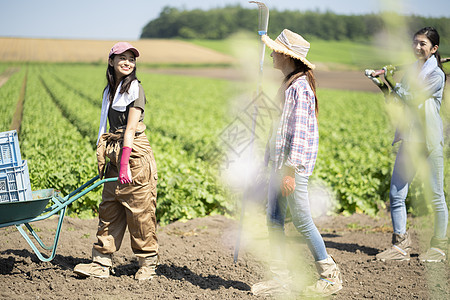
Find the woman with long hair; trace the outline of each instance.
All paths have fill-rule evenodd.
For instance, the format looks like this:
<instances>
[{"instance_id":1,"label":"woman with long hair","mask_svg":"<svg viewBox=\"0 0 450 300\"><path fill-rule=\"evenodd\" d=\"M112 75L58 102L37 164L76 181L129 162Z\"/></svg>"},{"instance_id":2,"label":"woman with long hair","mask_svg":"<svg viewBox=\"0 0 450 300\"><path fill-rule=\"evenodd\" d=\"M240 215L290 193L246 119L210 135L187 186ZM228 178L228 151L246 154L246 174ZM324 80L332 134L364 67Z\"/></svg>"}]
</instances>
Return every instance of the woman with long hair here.
<instances>
[{"instance_id":1,"label":"woman with long hair","mask_svg":"<svg viewBox=\"0 0 450 300\"><path fill-rule=\"evenodd\" d=\"M146 100L144 90L136 76L136 59L139 55L139 51L128 42L119 42L113 46L109 53L106 75L107 84L103 92L103 98L97 146L97 156L100 177L104 176L107 178L118 177L119 181L108 182L103 186L102 201L99 206L99 222L97 234L97 240L92 249L92 263L84 264L78 264L73 271L80 276L103 278L109 277L112 267L112 254L119 250L127 227L130 233L131 247L138 260L139 268L134 278L138 280L149 280L156 274L155 270L158 260L158 243L156 235L156 196L157 173L156 164L151 146L145 134L144 113ZM109 132L105 131L109 122ZM110 160L106 164L106 157Z\"/></svg>"},{"instance_id":2,"label":"woman with long hair","mask_svg":"<svg viewBox=\"0 0 450 300\"><path fill-rule=\"evenodd\" d=\"M284 74L284 79L279 91L282 113L278 125L274 129L269 142L269 147L271 166L271 174L269 182L267 216L267 221L271 251L270 269L273 276L270 280L257 283L252 286L252 293L259 295L271 295L290 292L289 273L284 255L284 228L287 206L289 206L295 228L305 237L308 246L314 258L316 267L320 277L316 284L306 289L305 294L321 296L331 295L342 289L341 273L334 259L327 253L324 242L312 219L308 195L308 180L313 171L318 151L319 136L318 127L318 101L316 96L315 81L313 70L315 66L306 59L310 44L301 36L285 28L275 41L271 39L266 35L262 36L262 41L272 50L273 66Z\"/></svg>"},{"instance_id":3,"label":"woman with long hair","mask_svg":"<svg viewBox=\"0 0 450 300\"><path fill-rule=\"evenodd\" d=\"M376 255L376 259L384 261L389 260L406 261L410 260L411 240L407 230L407 212L405 202L409 187L418 170L424 175L420 179L425 185L425 198L431 201L435 216L434 233L430 243L430 248L419 256L420 260L426 262L437 262L446 260L448 244L446 233L448 221L448 212L444 192L444 183L443 124L439 113L443 97L446 76L442 69L441 58L438 50L440 38L438 32L433 27L424 27L413 35L412 49L417 60L407 71L401 83L396 83L393 77L395 68L391 66L384 67L386 81L388 86L380 82L382 89L402 104L405 112L395 135L394 143L401 142L395 161L390 187L390 208L393 227L392 246Z\"/></svg>"}]
</instances>

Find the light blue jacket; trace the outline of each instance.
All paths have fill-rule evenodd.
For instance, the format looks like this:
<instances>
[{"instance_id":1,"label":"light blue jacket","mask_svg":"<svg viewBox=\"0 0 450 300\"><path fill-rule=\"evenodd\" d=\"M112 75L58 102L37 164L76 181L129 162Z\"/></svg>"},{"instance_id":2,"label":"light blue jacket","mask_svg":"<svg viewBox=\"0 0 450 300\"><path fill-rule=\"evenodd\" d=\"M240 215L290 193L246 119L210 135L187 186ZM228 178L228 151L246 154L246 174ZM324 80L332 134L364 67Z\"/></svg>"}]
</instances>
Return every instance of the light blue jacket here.
<instances>
[{"instance_id":1,"label":"light blue jacket","mask_svg":"<svg viewBox=\"0 0 450 300\"><path fill-rule=\"evenodd\" d=\"M439 145L443 146L443 126L440 111L445 83L445 73L439 68L436 57L433 54L424 64L418 74L417 69L418 61L414 64L410 73L409 70L400 83L398 83L394 89L395 94L400 98L405 105L405 110L407 123L401 128L397 128L393 144L401 140L412 142L425 142L429 152Z\"/></svg>"}]
</instances>

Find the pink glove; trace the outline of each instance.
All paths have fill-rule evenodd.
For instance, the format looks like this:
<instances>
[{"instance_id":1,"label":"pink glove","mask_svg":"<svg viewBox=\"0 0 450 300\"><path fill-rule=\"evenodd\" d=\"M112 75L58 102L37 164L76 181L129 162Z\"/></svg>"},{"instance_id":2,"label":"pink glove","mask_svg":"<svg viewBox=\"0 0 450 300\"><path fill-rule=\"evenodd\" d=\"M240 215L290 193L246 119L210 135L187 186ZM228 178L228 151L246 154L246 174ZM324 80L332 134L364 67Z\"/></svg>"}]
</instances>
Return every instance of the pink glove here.
<instances>
[{"instance_id":1,"label":"pink glove","mask_svg":"<svg viewBox=\"0 0 450 300\"><path fill-rule=\"evenodd\" d=\"M119 182L122 184L129 183L133 182L132 181L131 171L129 165L129 160L132 149L133 148L127 147L123 147L122 149L122 153L120 162L119 177Z\"/></svg>"}]
</instances>

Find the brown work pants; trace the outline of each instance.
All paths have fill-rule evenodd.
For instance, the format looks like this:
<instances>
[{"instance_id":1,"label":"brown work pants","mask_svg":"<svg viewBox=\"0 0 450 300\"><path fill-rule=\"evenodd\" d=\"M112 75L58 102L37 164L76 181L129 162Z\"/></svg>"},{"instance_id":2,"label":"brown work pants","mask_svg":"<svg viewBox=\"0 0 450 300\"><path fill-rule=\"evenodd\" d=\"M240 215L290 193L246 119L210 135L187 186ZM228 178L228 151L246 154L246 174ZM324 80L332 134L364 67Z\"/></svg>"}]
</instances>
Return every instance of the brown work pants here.
<instances>
[{"instance_id":1,"label":"brown work pants","mask_svg":"<svg viewBox=\"0 0 450 300\"><path fill-rule=\"evenodd\" d=\"M127 226L129 230L131 239L131 246L133 251L137 257L146 257L153 256L158 254L158 243L156 235L156 200L157 194L156 190L157 176L156 162L152 150L140 157L130 158L130 165L133 183L127 184L120 184L118 181L105 183L103 188L102 201L99 207L99 222L97 235L98 241L94 244L93 252L107 257L119 249ZM118 177L118 171L116 166L110 163L107 167L105 177ZM108 261L105 265L109 265Z\"/></svg>"}]
</instances>

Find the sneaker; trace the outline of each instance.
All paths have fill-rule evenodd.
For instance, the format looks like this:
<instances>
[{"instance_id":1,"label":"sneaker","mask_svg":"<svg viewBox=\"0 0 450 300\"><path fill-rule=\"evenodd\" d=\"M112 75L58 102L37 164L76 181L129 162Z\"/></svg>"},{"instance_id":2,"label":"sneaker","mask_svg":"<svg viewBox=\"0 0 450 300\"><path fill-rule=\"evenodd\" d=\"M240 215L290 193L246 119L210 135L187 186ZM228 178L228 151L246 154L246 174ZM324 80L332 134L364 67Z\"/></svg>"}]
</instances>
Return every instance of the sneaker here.
<instances>
[{"instance_id":1,"label":"sneaker","mask_svg":"<svg viewBox=\"0 0 450 300\"><path fill-rule=\"evenodd\" d=\"M419 256L419 260L423 262L442 262L446 260L446 255L444 251L438 248L436 248L432 247L428 249L426 253L424 253Z\"/></svg>"},{"instance_id":2,"label":"sneaker","mask_svg":"<svg viewBox=\"0 0 450 300\"><path fill-rule=\"evenodd\" d=\"M389 248L382 252L376 255L376 259L384 262L387 261L410 261L411 241L408 233L402 234L398 234L394 233L392 239L393 245Z\"/></svg>"},{"instance_id":3,"label":"sneaker","mask_svg":"<svg viewBox=\"0 0 450 300\"><path fill-rule=\"evenodd\" d=\"M73 271L76 274L85 277L89 277L91 276L97 278L108 278L110 275L110 267L104 266L98 263L94 262L87 264L80 264L76 265Z\"/></svg>"},{"instance_id":4,"label":"sneaker","mask_svg":"<svg viewBox=\"0 0 450 300\"><path fill-rule=\"evenodd\" d=\"M317 270L320 276L316 283L314 285L307 287L303 293L303 296L308 297L326 297L335 294L343 288L342 283L342 276L340 270L333 257L328 256L328 258L320 261L315 262Z\"/></svg>"},{"instance_id":5,"label":"sneaker","mask_svg":"<svg viewBox=\"0 0 450 300\"><path fill-rule=\"evenodd\" d=\"M268 296L285 295L290 294L291 291L289 282L276 277L273 277L275 278L269 280L257 283L253 285L252 284L251 291L252 293L257 296Z\"/></svg>"},{"instance_id":6,"label":"sneaker","mask_svg":"<svg viewBox=\"0 0 450 300\"><path fill-rule=\"evenodd\" d=\"M438 238L434 236L433 236L430 242L430 248L428 249L426 253L422 254L419 256L419 260L423 262L441 262L446 260L447 253L448 249L448 238Z\"/></svg>"}]
</instances>

